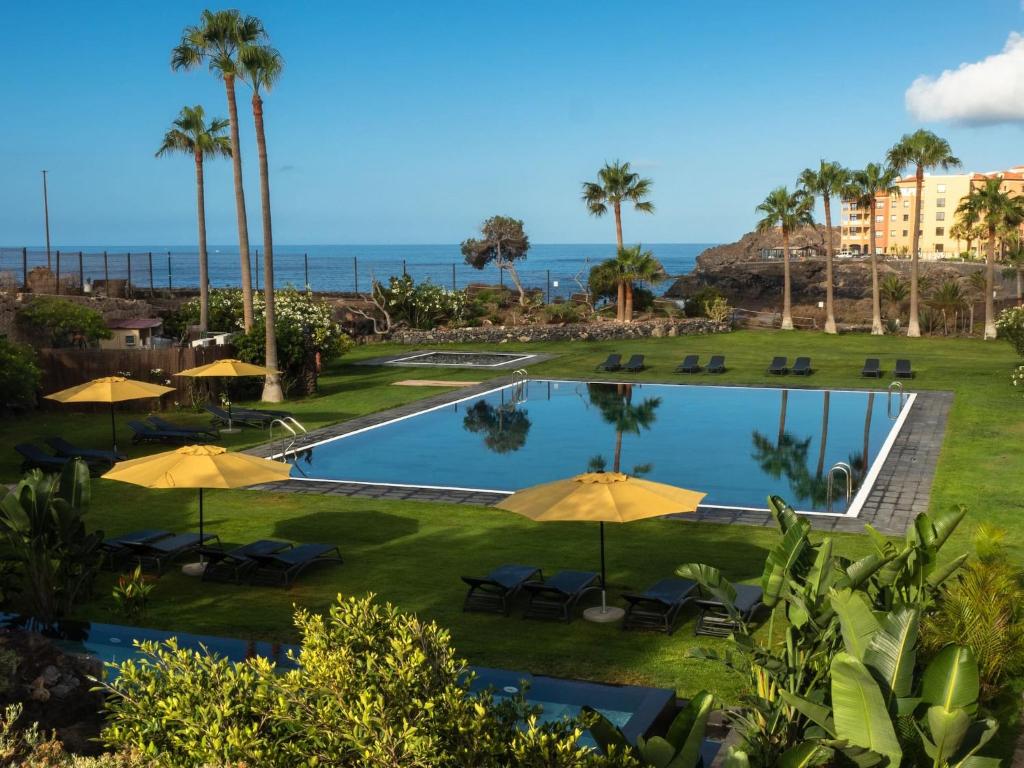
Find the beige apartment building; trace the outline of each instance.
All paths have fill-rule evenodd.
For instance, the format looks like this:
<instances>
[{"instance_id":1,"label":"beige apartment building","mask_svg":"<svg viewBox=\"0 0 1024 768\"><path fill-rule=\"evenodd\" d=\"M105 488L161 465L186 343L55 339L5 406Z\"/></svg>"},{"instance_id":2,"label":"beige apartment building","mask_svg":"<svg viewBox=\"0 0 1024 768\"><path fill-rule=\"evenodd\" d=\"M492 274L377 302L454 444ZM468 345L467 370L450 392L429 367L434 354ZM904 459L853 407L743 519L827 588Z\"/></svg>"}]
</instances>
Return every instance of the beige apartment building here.
<instances>
[{"instance_id":1,"label":"beige apartment building","mask_svg":"<svg viewBox=\"0 0 1024 768\"><path fill-rule=\"evenodd\" d=\"M956 223L955 210L972 187L983 184L988 178L1002 177L1004 188L1016 195L1024 194L1024 166L1017 166L1004 171L940 175L926 174L923 181L920 219L918 225L920 232L919 246L922 257L955 257L968 249L968 242L962 237L958 239L951 231ZM849 201L843 201L841 215L841 250L857 254L869 253L870 227L875 229L877 253L893 255L909 255L911 249L914 205L916 186L914 176L901 178L897 184L901 194L876 198L874 211L870 211ZM977 254L982 244L973 240L969 249Z\"/></svg>"}]
</instances>

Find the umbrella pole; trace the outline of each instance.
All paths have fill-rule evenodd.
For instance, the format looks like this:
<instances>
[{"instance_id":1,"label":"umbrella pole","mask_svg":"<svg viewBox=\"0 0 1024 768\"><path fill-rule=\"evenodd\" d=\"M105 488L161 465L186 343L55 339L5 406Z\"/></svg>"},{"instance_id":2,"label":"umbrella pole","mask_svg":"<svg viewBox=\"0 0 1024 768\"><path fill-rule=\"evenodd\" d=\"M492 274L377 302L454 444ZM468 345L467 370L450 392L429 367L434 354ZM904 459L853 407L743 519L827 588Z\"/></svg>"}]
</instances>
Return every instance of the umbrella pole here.
<instances>
[{"instance_id":1,"label":"umbrella pole","mask_svg":"<svg viewBox=\"0 0 1024 768\"><path fill-rule=\"evenodd\" d=\"M601 570L601 578L602 612L607 612L606 597L606 573L605 550L605 535L604 522L600 521L600 548Z\"/></svg>"},{"instance_id":2,"label":"umbrella pole","mask_svg":"<svg viewBox=\"0 0 1024 768\"><path fill-rule=\"evenodd\" d=\"M112 449L116 459L117 449L117 442L114 403L110 402L110 410L112 434Z\"/></svg>"},{"instance_id":3,"label":"umbrella pole","mask_svg":"<svg viewBox=\"0 0 1024 768\"><path fill-rule=\"evenodd\" d=\"M601 589L601 605L588 608L583 611L583 615L586 620L598 623L608 623L620 620L624 615L624 610L617 606L610 607L607 605L606 590L605 526L602 520L600 527Z\"/></svg>"},{"instance_id":4,"label":"umbrella pole","mask_svg":"<svg viewBox=\"0 0 1024 768\"><path fill-rule=\"evenodd\" d=\"M204 521L203 498L203 489L199 488L198 492L199 508L199 526L200 544L202 544Z\"/></svg>"}]
</instances>

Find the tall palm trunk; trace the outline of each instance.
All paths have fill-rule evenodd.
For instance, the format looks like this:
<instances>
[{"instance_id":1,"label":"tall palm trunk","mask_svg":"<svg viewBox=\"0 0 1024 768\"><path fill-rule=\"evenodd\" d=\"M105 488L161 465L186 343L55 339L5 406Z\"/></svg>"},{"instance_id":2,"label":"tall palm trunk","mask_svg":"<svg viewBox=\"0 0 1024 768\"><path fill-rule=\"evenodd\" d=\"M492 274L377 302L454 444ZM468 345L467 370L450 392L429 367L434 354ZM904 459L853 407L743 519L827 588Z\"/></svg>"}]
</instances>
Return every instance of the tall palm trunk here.
<instances>
[{"instance_id":1,"label":"tall palm trunk","mask_svg":"<svg viewBox=\"0 0 1024 768\"><path fill-rule=\"evenodd\" d=\"M205 210L204 171L202 150L197 150L194 154L197 191L198 248L200 314L199 323L200 330L204 333L209 330L209 286L208 263Z\"/></svg>"},{"instance_id":2,"label":"tall palm trunk","mask_svg":"<svg viewBox=\"0 0 1024 768\"><path fill-rule=\"evenodd\" d=\"M253 296L246 209L243 184L237 108L235 90L235 79L233 74L224 74L224 80L227 96L230 126L230 134L237 221L238 225L242 297L243 301L243 323L245 332L249 332L253 325Z\"/></svg>"},{"instance_id":3,"label":"tall palm trunk","mask_svg":"<svg viewBox=\"0 0 1024 768\"><path fill-rule=\"evenodd\" d=\"M869 239L872 294L872 335L884 335L884 330L881 318L881 306L876 239L874 221L869 231ZM874 196L871 200L874 204ZM872 205L872 211L876 210Z\"/></svg>"},{"instance_id":4,"label":"tall palm trunk","mask_svg":"<svg viewBox=\"0 0 1024 768\"><path fill-rule=\"evenodd\" d=\"M788 390L784 389L781 392L781 398L779 422L778 436L776 444L777 448L781 446L785 432L788 404Z\"/></svg>"},{"instance_id":5,"label":"tall palm trunk","mask_svg":"<svg viewBox=\"0 0 1024 768\"><path fill-rule=\"evenodd\" d=\"M617 322L624 322L625 314L626 293L625 280L619 277L617 284L617 293L616 316Z\"/></svg>"},{"instance_id":6,"label":"tall palm trunk","mask_svg":"<svg viewBox=\"0 0 1024 768\"><path fill-rule=\"evenodd\" d=\"M919 314L919 292L918 288L919 272L919 255L921 200L923 188L923 179L924 171L922 166L918 165L916 171L916 189L914 205L912 236L912 254L910 292L910 302L907 337L920 337Z\"/></svg>"},{"instance_id":7,"label":"tall palm trunk","mask_svg":"<svg viewBox=\"0 0 1024 768\"><path fill-rule=\"evenodd\" d=\"M618 202L614 202L613 207L615 220L617 243L617 247L620 252L624 246L622 231L621 214L621 204Z\"/></svg>"},{"instance_id":8,"label":"tall palm trunk","mask_svg":"<svg viewBox=\"0 0 1024 768\"><path fill-rule=\"evenodd\" d=\"M781 329L786 330L792 330L794 327L791 312L791 282L790 259L790 247L789 234L787 230L783 229L782 235L783 239L784 275L783 310L781 324Z\"/></svg>"},{"instance_id":9,"label":"tall palm trunk","mask_svg":"<svg viewBox=\"0 0 1024 768\"><path fill-rule=\"evenodd\" d=\"M830 195L823 195L826 229L826 316L824 330L827 334L837 334L834 312L833 245L830 205Z\"/></svg>"},{"instance_id":10,"label":"tall palm trunk","mask_svg":"<svg viewBox=\"0 0 1024 768\"><path fill-rule=\"evenodd\" d=\"M625 283L625 300L624 319L627 323L632 322L633 317L634 291L633 281L629 280Z\"/></svg>"},{"instance_id":11,"label":"tall palm trunk","mask_svg":"<svg viewBox=\"0 0 1024 768\"><path fill-rule=\"evenodd\" d=\"M824 466L827 443L830 405L830 392L826 389L823 393L823 407L820 446L817 464L816 476L821 477L824 471Z\"/></svg>"},{"instance_id":12,"label":"tall palm trunk","mask_svg":"<svg viewBox=\"0 0 1024 768\"><path fill-rule=\"evenodd\" d=\"M263 103L258 91L253 91L252 104L259 163L261 207L263 232L264 299L265 303L264 321L265 325L265 366L276 371L279 366L276 333L276 318L274 288L273 244L268 165L263 114ZM266 377L261 399L267 402L282 402L284 398L280 374L274 373Z\"/></svg>"},{"instance_id":13,"label":"tall palm trunk","mask_svg":"<svg viewBox=\"0 0 1024 768\"><path fill-rule=\"evenodd\" d=\"M989 226L988 239L986 258L986 278L985 283L986 287L985 300L985 320L984 339L995 339L997 335L994 313L994 276L995 264L996 230L994 226Z\"/></svg>"},{"instance_id":14,"label":"tall palm trunk","mask_svg":"<svg viewBox=\"0 0 1024 768\"><path fill-rule=\"evenodd\" d=\"M1024 268L1018 267L1016 270L1016 297L1018 306L1020 306L1024 300Z\"/></svg>"},{"instance_id":15,"label":"tall palm trunk","mask_svg":"<svg viewBox=\"0 0 1024 768\"><path fill-rule=\"evenodd\" d=\"M870 430L872 419L875 393L871 391L868 395L864 426L862 451L863 461L863 475L866 476L868 470L869 464Z\"/></svg>"}]
</instances>

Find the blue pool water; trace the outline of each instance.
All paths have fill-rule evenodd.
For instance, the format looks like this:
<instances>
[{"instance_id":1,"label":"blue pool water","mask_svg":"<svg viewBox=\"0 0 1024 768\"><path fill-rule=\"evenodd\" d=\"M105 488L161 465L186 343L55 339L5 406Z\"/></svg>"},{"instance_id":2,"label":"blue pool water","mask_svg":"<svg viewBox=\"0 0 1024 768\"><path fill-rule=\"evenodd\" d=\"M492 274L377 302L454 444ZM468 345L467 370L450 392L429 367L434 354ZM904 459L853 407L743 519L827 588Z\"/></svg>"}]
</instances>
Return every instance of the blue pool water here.
<instances>
[{"instance_id":1,"label":"blue pool water","mask_svg":"<svg viewBox=\"0 0 1024 768\"><path fill-rule=\"evenodd\" d=\"M375 483L512 491L597 468L615 469L665 483L706 492L706 506L765 508L767 495L779 494L799 510L827 512L827 474L836 461L851 464L855 486L864 481L896 422L887 411L886 395L865 392L648 384L614 384L537 380L528 382L524 398L518 403L512 386L316 445L298 460L292 477ZM846 501L841 497L831 511L843 514Z\"/></svg>"}]
</instances>

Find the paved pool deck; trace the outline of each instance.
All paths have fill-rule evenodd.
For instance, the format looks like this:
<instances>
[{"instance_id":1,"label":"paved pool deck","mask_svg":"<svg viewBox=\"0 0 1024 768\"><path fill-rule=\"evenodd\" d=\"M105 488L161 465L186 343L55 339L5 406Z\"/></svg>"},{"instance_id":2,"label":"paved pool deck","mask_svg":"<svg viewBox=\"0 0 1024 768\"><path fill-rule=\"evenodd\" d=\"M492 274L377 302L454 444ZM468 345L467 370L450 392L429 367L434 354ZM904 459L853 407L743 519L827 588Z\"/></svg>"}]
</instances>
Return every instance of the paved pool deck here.
<instances>
[{"instance_id":1,"label":"paved pool deck","mask_svg":"<svg viewBox=\"0 0 1024 768\"><path fill-rule=\"evenodd\" d=\"M824 531L861 532L867 522L885 534L902 534L917 514L928 509L934 475L945 433L953 393L944 391L915 391L916 398L857 517L809 515L813 528ZM255 487L261 489L302 494L329 495L489 506L505 498L504 494L477 491L313 480L293 479ZM491 379L472 386L460 386L401 406L310 431L295 442L291 449L301 454L304 447L491 390L512 383L510 375ZM776 524L768 511L702 508L695 514L680 516L683 520L772 527ZM253 455L268 457L278 454L287 447L288 441L278 440L246 451ZM677 381L646 381L642 384L681 384ZM887 393L865 389L878 393L883 405Z\"/></svg>"}]
</instances>

